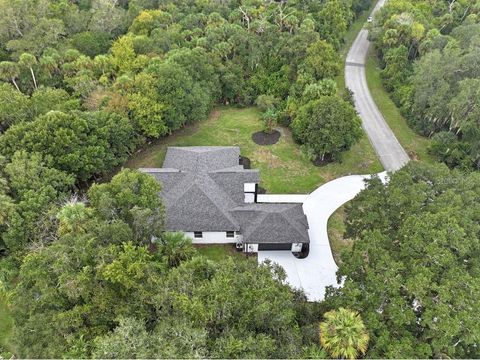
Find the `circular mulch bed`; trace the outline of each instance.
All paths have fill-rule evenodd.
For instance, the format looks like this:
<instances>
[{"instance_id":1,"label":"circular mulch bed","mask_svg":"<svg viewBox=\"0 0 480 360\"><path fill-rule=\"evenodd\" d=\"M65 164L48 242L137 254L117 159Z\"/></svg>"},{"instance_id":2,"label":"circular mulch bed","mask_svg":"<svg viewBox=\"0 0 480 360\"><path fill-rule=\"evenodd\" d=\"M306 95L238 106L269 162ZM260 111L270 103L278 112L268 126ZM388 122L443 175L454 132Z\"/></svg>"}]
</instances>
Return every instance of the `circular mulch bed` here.
<instances>
[{"instance_id":1,"label":"circular mulch bed","mask_svg":"<svg viewBox=\"0 0 480 360\"><path fill-rule=\"evenodd\" d=\"M323 159L322 159L319 157L314 161L313 162L314 165L318 167L324 166L332 162L333 162L333 157L330 155L325 155Z\"/></svg>"},{"instance_id":2,"label":"circular mulch bed","mask_svg":"<svg viewBox=\"0 0 480 360\"><path fill-rule=\"evenodd\" d=\"M262 131L257 132L252 135L252 140L258 145L271 145L276 144L279 140L281 136L280 132L276 130L273 131L273 132L269 134Z\"/></svg>"},{"instance_id":3,"label":"circular mulch bed","mask_svg":"<svg viewBox=\"0 0 480 360\"><path fill-rule=\"evenodd\" d=\"M244 169L251 169L251 160L249 158L242 156L240 156L239 165L243 165Z\"/></svg>"}]
</instances>

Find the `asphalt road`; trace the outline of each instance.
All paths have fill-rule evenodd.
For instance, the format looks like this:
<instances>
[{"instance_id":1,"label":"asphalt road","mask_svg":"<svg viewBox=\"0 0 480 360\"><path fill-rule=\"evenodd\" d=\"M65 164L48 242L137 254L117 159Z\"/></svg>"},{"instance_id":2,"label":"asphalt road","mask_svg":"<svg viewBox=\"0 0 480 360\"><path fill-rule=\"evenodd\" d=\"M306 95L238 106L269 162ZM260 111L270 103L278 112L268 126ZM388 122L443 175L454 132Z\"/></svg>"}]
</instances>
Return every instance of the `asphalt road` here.
<instances>
[{"instance_id":1,"label":"asphalt road","mask_svg":"<svg viewBox=\"0 0 480 360\"><path fill-rule=\"evenodd\" d=\"M382 164L387 171L394 171L399 169L405 165L409 160L407 153L400 144L377 107L367 86L365 67L370 42L367 38L368 32L366 29L362 29L355 40L347 56L345 66L345 81L348 88L353 91L356 109L362 120L362 125L370 140ZM372 12L372 16L385 2L385 0L379 0L379 1Z\"/></svg>"}]
</instances>

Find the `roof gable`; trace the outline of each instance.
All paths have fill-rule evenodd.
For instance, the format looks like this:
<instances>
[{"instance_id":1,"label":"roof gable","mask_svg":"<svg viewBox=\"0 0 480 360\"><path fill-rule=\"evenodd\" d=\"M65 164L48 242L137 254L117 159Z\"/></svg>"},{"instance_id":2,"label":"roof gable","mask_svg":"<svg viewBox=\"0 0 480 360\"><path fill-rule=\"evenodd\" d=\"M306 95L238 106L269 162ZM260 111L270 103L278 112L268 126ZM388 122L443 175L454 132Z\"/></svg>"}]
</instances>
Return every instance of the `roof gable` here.
<instances>
[{"instance_id":1,"label":"roof gable","mask_svg":"<svg viewBox=\"0 0 480 360\"><path fill-rule=\"evenodd\" d=\"M167 214L167 229L174 231L237 231L241 229L236 221L208 194L206 194L203 188L194 183L190 188L185 191L181 196L173 200L168 207Z\"/></svg>"},{"instance_id":2,"label":"roof gable","mask_svg":"<svg viewBox=\"0 0 480 360\"><path fill-rule=\"evenodd\" d=\"M308 225L301 204L282 204L278 203L260 204L248 204L235 208L232 213L240 224L244 237L244 241L248 243L281 243L308 242Z\"/></svg>"},{"instance_id":3,"label":"roof gable","mask_svg":"<svg viewBox=\"0 0 480 360\"><path fill-rule=\"evenodd\" d=\"M304 235L289 221L286 218L282 213L266 213L256 227L253 227L245 236L249 242L257 243L264 243L268 242L275 243L286 243L301 242L305 241Z\"/></svg>"}]
</instances>

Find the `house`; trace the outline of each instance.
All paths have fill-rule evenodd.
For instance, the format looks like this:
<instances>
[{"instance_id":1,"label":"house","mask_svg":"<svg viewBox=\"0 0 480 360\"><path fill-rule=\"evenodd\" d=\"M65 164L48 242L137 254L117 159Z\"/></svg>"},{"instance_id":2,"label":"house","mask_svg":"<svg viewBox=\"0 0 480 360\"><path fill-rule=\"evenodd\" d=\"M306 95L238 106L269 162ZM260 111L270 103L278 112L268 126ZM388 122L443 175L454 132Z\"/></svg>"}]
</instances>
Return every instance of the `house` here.
<instances>
[{"instance_id":1,"label":"house","mask_svg":"<svg viewBox=\"0 0 480 360\"><path fill-rule=\"evenodd\" d=\"M256 252L260 250L288 250L299 252L309 243L307 219L302 208L302 204L262 203L257 202L258 185L260 181L259 170L246 169L240 163L240 147L200 147L168 147L163 168L148 168L139 170L155 177L162 185L161 193L166 209L166 230L171 231L180 231L186 233L196 244L210 244L233 243L246 252Z\"/></svg>"}]
</instances>

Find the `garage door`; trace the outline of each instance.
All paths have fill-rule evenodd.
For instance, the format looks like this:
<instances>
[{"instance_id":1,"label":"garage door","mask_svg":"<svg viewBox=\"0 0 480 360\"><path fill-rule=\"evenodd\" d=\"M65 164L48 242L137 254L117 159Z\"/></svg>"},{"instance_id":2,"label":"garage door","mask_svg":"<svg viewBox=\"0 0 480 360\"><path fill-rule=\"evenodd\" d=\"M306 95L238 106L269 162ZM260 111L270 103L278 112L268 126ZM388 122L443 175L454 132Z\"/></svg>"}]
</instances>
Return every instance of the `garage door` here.
<instances>
[{"instance_id":1,"label":"garage door","mask_svg":"<svg viewBox=\"0 0 480 360\"><path fill-rule=\"evenodd\" d=\"M258 251L267 250L291 250L291 248L292 244L288 243L264 243L259 245Z\"/></svg>"}]
</instances>

